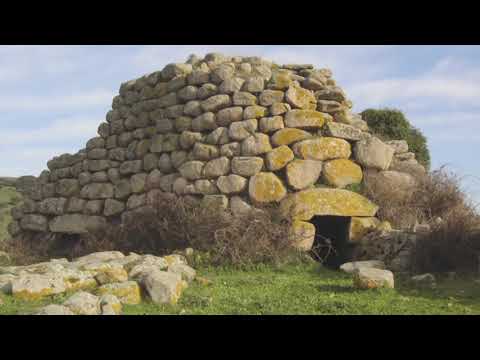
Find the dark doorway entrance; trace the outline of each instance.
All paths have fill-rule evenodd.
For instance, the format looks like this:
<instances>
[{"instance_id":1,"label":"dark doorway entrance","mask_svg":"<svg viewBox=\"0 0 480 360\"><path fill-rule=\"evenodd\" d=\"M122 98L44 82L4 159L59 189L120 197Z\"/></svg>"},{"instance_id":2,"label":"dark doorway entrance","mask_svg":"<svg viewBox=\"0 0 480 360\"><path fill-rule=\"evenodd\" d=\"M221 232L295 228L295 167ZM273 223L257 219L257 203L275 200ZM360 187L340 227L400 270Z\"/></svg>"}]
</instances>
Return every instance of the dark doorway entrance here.
<instances>
[{"instance_id":1,"label":"dark doorway entrance","mask_svg":"<svg viewBox=\"0 0 480 360\"><path fill-rule=\"evenodd\" d=\"M313 255L318 261L322 261L325 266L336 269L344 263L350 261L352 254L352 246L349 242L349 232L351 217L331 216L316 216L311 219L311 223L315 224L316 232L315 238L312 250Z\"/></svg>"}]
</instances>

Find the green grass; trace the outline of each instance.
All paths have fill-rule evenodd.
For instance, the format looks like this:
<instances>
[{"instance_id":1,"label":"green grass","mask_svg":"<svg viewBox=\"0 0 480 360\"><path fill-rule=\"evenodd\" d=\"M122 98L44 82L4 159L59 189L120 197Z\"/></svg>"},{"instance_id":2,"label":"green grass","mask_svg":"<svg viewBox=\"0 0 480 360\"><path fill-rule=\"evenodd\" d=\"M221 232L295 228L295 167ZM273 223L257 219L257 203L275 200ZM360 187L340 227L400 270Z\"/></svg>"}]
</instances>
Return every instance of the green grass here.
<instances>
[{"instance_id":1,"label":"green grass","mask_svg":"<svg viewBox=\"0 0 480 360\"><path fill-rule=\"evenodd\" d=\"M12 207L21 201L21 195L16 191L14 187L4 186L0 186L0 241L4 240L7 236L7 227L11 220L10 211Z\"/></svg>"},{"instance_id":2,"label":"green grass","mask_svg":"<svg viewBox=\"0 0 480 360\"><path fill-rule=\"evenodd\" d=\"M137 305L124 305L124 314L239 314L258 315L281 314L329 314L333 315L354 314L480 314L480 285L467 277L455 280L439 280L437 289L416 289L408 286L406 282L396 278L396 289L370 290L357 290L352 287L351 275L325 269L316 264L303 264L279 267L262 266L246 271L242 271L226 268L204 268L199 270L198 274L211 280L210 286L194 282L186 289L177 305L158 305L148 302ZM4 296L4 305L0 307L0 314L28 313L33 311L40 306L51 302L62 303L68 295L62 295L46 301L31 303L27 303Z\"/></svg>"}]
</instances>

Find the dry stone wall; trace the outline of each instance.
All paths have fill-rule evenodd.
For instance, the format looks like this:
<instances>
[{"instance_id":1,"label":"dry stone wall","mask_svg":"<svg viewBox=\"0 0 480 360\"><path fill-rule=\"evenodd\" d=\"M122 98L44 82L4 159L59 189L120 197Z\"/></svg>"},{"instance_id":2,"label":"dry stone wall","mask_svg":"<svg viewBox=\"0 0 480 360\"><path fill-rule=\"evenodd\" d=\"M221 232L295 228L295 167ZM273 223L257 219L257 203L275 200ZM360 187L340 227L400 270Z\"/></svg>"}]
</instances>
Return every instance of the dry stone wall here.
<instances>
[{"instance_id":1,"label":"dry stone wall","mask_svg":"<svg viewBox=\"0 0 480 360\"><path fill-rule=\"evenodd\" d=\"M329 69L316 69L311 65L281 65L256 57L229 57L219 54L207 54L202 60L192 55L186 63L170 63L164 69L122 84L104 121L98 128L98 136L89 140L84 148L75 154L64 154L47 161L48 168L38 177L19 178L18 185L25 198L23 205L12 210L14 220L10 227L11 236L16 236L26 232L82 233L104 226L109 221L121 219L131 212L149 205L158 195L185 196L209 206L220 206L239 213L257 205L273 202L281 203L297 220L295 229L312 233L312 225L306 222L315 214L373 217L377 210L376 206L361 196L343 188L362 181L364 170L368 168L380 172L387 170L394 160L413 161L403 143L389 145L372 136L360 115L351 112L352 103L336 83Z\"/></svg>"}]
</instances>

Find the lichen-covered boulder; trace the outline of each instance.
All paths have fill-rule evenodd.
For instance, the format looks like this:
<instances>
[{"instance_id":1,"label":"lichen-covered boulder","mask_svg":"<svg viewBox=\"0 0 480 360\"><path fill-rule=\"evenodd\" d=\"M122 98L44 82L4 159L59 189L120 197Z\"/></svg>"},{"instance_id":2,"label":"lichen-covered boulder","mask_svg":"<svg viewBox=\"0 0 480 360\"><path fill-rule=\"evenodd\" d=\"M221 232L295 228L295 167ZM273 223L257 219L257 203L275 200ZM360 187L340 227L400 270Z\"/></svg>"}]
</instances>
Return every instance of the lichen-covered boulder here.
<instances>
[{"instance_id":1,"label":"lichen-covered boulder","mask_svg":"<svg viewBox=\"0 0 480 360\"><path fill-rule=\"evenodd\" d=\"M286 173L287 181L290 186L296 190L301 190L311 186L316 183L319 178L322 171L322 162L314 160L294 160L288 164L286 168Z\"/></svg>"},{"instance_id":2,"label":"lichen-covered boulder","mask_svg":"<svg viewBox=\"0 0 480 360\"><path fill-rule=\"evenodd\" d=\"M76 315L69 308L63 305L54 304L50 304L38 310L34 315L63 315L61 316L70 315Z\"/></svg>"},{"instance_id":3,"label":"lichen-covered boulder","mask_svg":"<svg viewBox=\"0 0 480 360\"><path fill-rule=\"evenodd\" d=\"M176 304L186 286L186 282L183 280L181 275L176 273L157 270L147 273L140 277L140 281L146 292L153 302L159 304Z\"/></svg>"},{"instance_id":4,"label":"lichen-covered boulder","mask_svg":"<svg viewBox=\"0 0 480 360\"><path fill-rule=\"evenodd\" d=\"M289 145L299 141L307 139L314 136L310 133L301 129L291 128L285 128L275 132L272 138L272 144L275 146Z\"/></svg>"},{"instance_id":5,"label":"lichen-covered boulder","mask_svg":"<svg viewBox=\"0 0 480 360\"><path fill-rule=\"evenodd\" d=\"M309 220L314 216L318 215L341 216L362 216L371 217L375 215L379 207L361 195L344 189L317 188L315 189L309 189L290 194L281 202L280 207L282 212L285 216L289 216L299 220Z\"/></svg>"},{"instance_id":6,"label":"lichen-covered boulder","mask_svg":"<svg viewBox=\"0 0 480 360\"><path fill-rule=\"evenodd\" d=\"M380 220L374 217L352 217L351 219L349 231L349 241L354 242L361 240L365 234L376 229L379 225L381 223Z\"/></svg>"},{"instance_id":7,"label":"lichen-covered boulder","mask_svg":"<svg viewBox=\"0 0 480 360\"><path fill-rule=\"evenodd\" d=\"M284 145L274 149L268 153L267 152L266 158L266 162L267 168L271 171L276 171L281 169L285 167L288 163L294 159L294 155L292 150L288 146Z\"/></svg>"},{"instance_id":8,"label":"lichen-covered boulder","mask_svg":"<svg viewBox=\"0 0 480 360\"><path fill-rule=\"evenodd\" d=\"M141 303L141 291L139 286L136 281L125 281L127 282L115 283L111 283L103 285L98 288L97 293L100 296L108 294L116 296L122 304L131 304L133 305Z\"/></svg>"},{"instance_id":9,"label":"lichen-covered boulder","mask_svg":"<svg viewBox=\"0 0 480 360\"><path fill-rule=\"evenodd\" d=\"M368 267L364 267L356 270L353 275L353 282L355 287L361 289L389 288L394 288L394 276L392 272L388 270L385 270Z\"/></svg>"},{"instance_id":10,"label":"lichen-covered boulder","mask_svg":"<svg viewBox=\"0 0 480 360\"><path fill-rule=\"evenodd\" d=\"M321 161L341 158L348 159L351 154L351 146L346 140L328 137L321 137L319 138L309 139L296 143L293 147L295 154L302 159L317 160Z\"/></svg>"},{"instance_id":11,"label":"lichen-covered boulder","mask_svg":"<svg viewBox=\"0 0 480 360\"><path fill-rule=\"evenodd\" d=\"M330 119L329 115L324 113L318 112L314 110L292 110L287 112L285 116L285 126L290 128L311 129L318 129L322 127L327 119Z\"/></svg>"},{"instance_id":12,"label":"lichen-covered boulder","mask_svg":"<svg viewBox=\"0 0 480 360\"><path fill-rule=\"evenodd\" d=\"M361 167L350 160L346 159L335 159L324 163L323 172L323 176L327 184L339 188L343 188L348 185L361 183L363 176Z\"/></svg>"},{"instance_id":13,"label":"lichen-covered boulder","mask_svg":"<svg viewBox=\"0 0 480 360\"><path fill-rule=\"evenodd\" d=\"M290 234L292 245L299 250L304 251L310 251L314 243L316 230L314 225L311 223L303 221L296 220L292 222Z\"/></svg>"},{"instance_id":14,"label":"lichen-covered boulder","mask_svg":"<svg viewBox=\"0 0 480 360\"><path fill-rule=\"evenodd\" d=\"M279 202L286 196L287 192L285 187L281 180L274 174L265 172L261 172L250 178L249 185L249 193L250 197L253 202L262 203Z\"/></svg>"},{"instance_id":15,"label":"lichen-covered boulder","mask_svg":"<svg viewBox=\"0 0 480 360\"><path fill-rule=\"evenodd\" d=\"M26 275L21 275L11 281L11 290L13 297L23 300L36 300L48 296L65 292L66 290L65 284L62 277L57 274L24 274Z\"/></svg>"},{"instance_id":16,"label":"lichen-covered boulder","mask_svg":"<svg viewBox=\"0 0 480 360\"><path fill-rule=\"evenodd\" d=\"M98 297L94 295L87 292L78 292L73 295L66 300L63 305L68 308L74 313L78 315L98 315L101 313L100 302Z\"/></svg>"}]
</instances>

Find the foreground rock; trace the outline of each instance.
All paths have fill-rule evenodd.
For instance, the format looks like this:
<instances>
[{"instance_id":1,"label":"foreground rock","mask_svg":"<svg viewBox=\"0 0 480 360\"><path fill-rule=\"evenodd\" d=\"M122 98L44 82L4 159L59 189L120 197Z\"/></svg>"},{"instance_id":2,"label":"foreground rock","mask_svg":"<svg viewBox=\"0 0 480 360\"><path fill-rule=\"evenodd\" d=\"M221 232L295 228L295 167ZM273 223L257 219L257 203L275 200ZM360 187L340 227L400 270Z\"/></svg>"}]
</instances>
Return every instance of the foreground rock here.
<instances>
[{"instance_id":1,"label":"foreground rock","mask_svg":"<svg viewBox=\"0 0 480 360\"><path fill-rule=\"evenodd\" d=\"M122 310L122 304L134 305L142 302L144 295L155 303L168 304L175 304L181 296L183 291L196 277L196 271L188 265L185 254L192 255L193 249L186 251L161 257L150 255L140 255L132 253L127 256L118 251L100 252L78 258L70 262L66 259L53 259L49 261L25 266L6 266L0 267L0 291L23 301L41 300L57 294L67 293L72 294L62 305L49 305L38 310L36 314L49 315L113 315L120 314Z\"/></svg>"},{"instance_id":2,"label":"foreground rock","mask_svg":"<svg viewBox=\"0 0 480 360\"><path fill-rule=\"evenodd\" d=\"M394 288L394 276L391 271L367 267L363 267L356 270L353 275L353 283L356 288L361 289L390 288Z\"/></svg>"},{"instance_id":3,"label":"foreground rock","mask_svg":"<svg viewBox=\"0 0 480 360\"><path fill-rule=\"evenodd\" d=\"M375 260L372 260L368 261L363 261L349 262L344 264L340 266L340 270L341 270L347 273L353 273L360 269L370 268L379 269L385 269L385 263L382 261Z\"/></svg>"},{"instance_id":4,"label":"foreground rock","mask_svg":"<svg viewBox=\"0 0 480 360\"><path fill-rule=\"evenodd\" d=\"M435 288L436 286L436 279L434 275L429 273L425 273L427 274L418 275L411 277L411 281L414 285L418 287L429 288Z\"/></svg>"}]
</instances>

